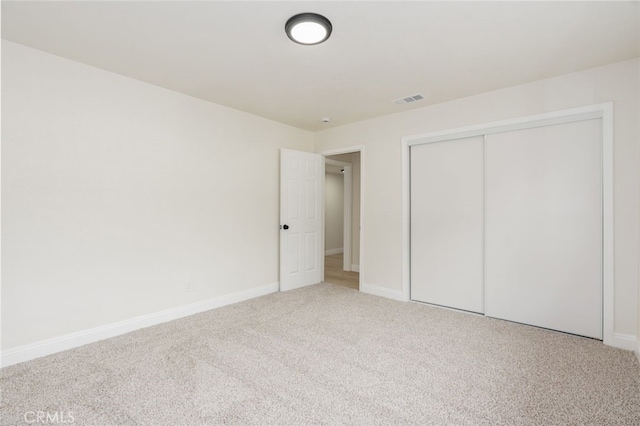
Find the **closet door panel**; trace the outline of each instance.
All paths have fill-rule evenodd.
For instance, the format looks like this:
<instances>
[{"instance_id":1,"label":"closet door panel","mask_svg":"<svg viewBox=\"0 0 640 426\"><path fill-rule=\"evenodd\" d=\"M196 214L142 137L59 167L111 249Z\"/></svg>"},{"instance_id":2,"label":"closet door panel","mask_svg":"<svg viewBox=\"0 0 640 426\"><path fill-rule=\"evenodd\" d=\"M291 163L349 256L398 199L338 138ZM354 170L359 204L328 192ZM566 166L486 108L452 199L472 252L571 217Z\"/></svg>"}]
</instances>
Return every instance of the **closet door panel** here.
<instances>
[{"instance_id":1,"label":"closet door panel","mask_svg":"<svg viewBox=\"0 0 640 426\"><path fill-rule=\"evenodd\" d=\"M411 146L411 299L419 301L476 312L483 313L483 149L484 137L476 137L457 140Z\"/></svg>"},{"instance_id":2,"label":"closet door panel","mask_svg":"<svg viewBox=\"0 0 640 426\"><path fill-rule=\"evenodd\" d=\"M602 233L601 120L590 120L489 135L486 144L486 315L595 338L602 338Z\"/></svg>"}]
</instances>

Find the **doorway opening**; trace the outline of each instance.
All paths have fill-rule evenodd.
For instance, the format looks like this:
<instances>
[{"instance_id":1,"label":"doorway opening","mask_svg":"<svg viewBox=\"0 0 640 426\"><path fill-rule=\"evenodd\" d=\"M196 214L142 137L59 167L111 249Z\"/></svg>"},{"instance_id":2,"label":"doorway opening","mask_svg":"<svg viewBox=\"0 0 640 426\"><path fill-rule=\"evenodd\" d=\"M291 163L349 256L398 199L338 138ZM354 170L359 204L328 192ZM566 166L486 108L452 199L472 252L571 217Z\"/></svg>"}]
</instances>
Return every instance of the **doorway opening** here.
<instances>
[{"instance_id":1,"label":"doorway opening","mask_svg":"<svg viewBox=\"0 0 640 426\"><path fill-rule=\"evenodd\" d=\"M361 261L360 233L361 229L361 174L362 166L361 150L352 150L341 153L322 153L325 157L324 238L325 245L324 272L324 282L340 285L358 290L360 289Z\"/></svg>"}]
</instances>

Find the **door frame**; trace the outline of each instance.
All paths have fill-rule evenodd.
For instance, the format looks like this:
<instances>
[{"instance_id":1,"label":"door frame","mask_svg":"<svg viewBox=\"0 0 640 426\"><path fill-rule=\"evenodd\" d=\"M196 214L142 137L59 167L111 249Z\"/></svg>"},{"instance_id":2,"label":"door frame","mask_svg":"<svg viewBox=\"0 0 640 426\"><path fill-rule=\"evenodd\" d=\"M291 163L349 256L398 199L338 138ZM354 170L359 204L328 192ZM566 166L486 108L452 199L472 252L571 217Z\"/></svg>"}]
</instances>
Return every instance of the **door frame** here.
<instances>
[{"instance_id":1,"label":"door frame","mask_svg":"<svg viewBox=\"0 0 640 426\"><path fill-rule=\"evenodd\" d=\"M352 228L352 167L351 163L334 160L324 157L325 161L325 165L327 164L344 168L343 169L343 271L351 271L352 234L351 236ZM325 166L325 178L327 172ZM325 184L325 191L326 189L326 182Z\"/></svg>"},{"instance_id":2,"label":"door frame","mask_svg":"<svg viewBox=\"0 0 640 426\"><path fill-rule=\"evenodd\" d=\"M362 291L364 280L363 281L364 271L364 251L364 233L365 227L363 210L364 212L365 193L364 189L365 173L365 149L364 144L342 148L320 151L319 154L325 157L325 162L327 161L326 157L337 155L360 152L360 205L359 224L360 228L359 239L359 266L358 270L359 274L359 291ZM322 204L322 211L324 215L325 208L324 185L323 183ZM322 229L323 241L325 232L325 222L323 215ZM324 280L324 256L322 260L323 282ZM349 236L350 245L349 248L351 252L351 233L350 231ZM349 270L351 270L351 259L349 259ZM351 231L351 219L349 225ZM346 186L346 178L345 183Z\"/></svg>"},{"instance_id":3,"label":"door frame","mask_svg":"<svg viewBox=\"0 0 640 426\"><path fill-rule=\"evenodd\" d=\"M613 101L598 104L505 120L403 137L402 142L402 196L403 200L402 215L402 295L405 302L410 300L410 147L416 145L522 129L593 119L602 119L602 211L603 239L602 256L603 308L603 344L631 350L623 336L616 336L614 332L615 305L614 300L614 270L613 163Z\"/></svg>"}]
</instances>

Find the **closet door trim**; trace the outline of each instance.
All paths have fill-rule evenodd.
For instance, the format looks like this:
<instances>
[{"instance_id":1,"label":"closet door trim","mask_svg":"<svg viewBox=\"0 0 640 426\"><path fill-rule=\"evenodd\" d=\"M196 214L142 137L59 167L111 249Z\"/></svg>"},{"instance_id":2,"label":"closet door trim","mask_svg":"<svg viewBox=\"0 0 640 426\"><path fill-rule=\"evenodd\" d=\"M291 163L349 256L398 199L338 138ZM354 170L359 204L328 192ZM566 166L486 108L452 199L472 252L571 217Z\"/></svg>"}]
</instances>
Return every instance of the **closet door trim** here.
<instances>
[{"instance_id":1,"label":"closet door trim","mask_svg":"<svg viewBox=\"0 0 640 426\"><path fill-rule=\"evenodd\" d=\"M602 261L603 281L603 344L625 348L624 343L614 337L614 317L615 313L614 298L613 201L613 102L599 104L500 121L404 137L402 139L402 164L403 212L402 217L403 247L403 271L402 284L403 300L409 301L410 295L410 159L410 146L490 134L515 130L602 118L602 177L603 257Z\"/></svg>"}]
</instances>

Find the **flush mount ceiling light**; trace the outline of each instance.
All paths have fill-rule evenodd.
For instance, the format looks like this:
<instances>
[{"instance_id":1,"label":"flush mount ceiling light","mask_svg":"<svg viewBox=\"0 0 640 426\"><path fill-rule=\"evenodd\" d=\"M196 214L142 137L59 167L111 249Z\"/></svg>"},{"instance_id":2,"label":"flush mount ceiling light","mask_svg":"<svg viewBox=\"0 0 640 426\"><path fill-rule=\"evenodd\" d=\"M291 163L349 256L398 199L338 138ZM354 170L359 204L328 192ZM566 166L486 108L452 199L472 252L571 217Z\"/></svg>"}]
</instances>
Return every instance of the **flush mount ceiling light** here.
<instances>
[{"instance_id":1,"label":"flush mount ceiling light","mask_svg":"<svg viewBox=\"0 0 640 426\"><path fill-rule=\"evenodd\" d=\"M305 45L314 45L322 43L328 39L332 31L332 26L330 21L323 16L313 13L302 13L292 17L286 22L285 29L287 36L294 42Z\"/></svg>"}]
</instances>

